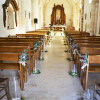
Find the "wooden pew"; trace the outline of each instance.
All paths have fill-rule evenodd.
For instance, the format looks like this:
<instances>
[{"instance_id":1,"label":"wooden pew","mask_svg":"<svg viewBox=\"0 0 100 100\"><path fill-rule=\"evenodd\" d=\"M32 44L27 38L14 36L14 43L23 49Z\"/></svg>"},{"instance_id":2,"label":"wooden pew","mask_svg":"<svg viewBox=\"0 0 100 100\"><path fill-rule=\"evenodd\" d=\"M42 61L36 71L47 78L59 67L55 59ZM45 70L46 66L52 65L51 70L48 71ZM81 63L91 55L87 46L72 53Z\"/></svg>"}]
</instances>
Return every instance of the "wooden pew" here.
<instances>
[{"instance_id":1,"label":"wooden pew","mask_svg":"<svg viewBox=\"0 0 100 100\"><path fill-rule=\"evenodd\" d=\"M100 37L98 36L88 36L76 35L72 34L74 35L71 35L75 42L77 42L77 48L79 52L81 55L85 55L85 51L86 51L89 56L93 55L93 53L96 57L96 55L100 55ZM88 88L87 87L87 83L88 77L86 76L88 76L87 69L85 72L81 71L81 66L78 66L81 64L78 64L80 62L79 57L80 56L75 55L75 59L77 62L78 72L78 73L82 72L81 75L82 73L81 82L84 86L84 89ZM94 69L98 69L98 67L89 66L89 71L88 72L100 72L100 68L99 71L98 70L94 70ZM85 84L83 80L85 79ZM85 50L84 49L85 47Z\"/></svg>"},{"instance_id":2,"label":"wooden pew","mask_svg":"<svg viewBox=\"0 0 100 100\"><path fill-rule=\"evenodd\" d=\"M38 31L28 31L25 33L31 33L36 34L43 35L47 34L48 31L44 31L40 30L42 31L36 30Z\"/></svg>"},{"instance_id":3,"label":"wooden pew","mask_svg":"<svg viewBox=\"0 0 100 100\"><path fill-rule=\"evenodd\" d=\"M22 36L27 37L45 37L45 34L41 34L37 33L38 34L29 33L25 33L27 34L16 34L17 37L24 37Z\"/></svg>"},{"instance_id":4,"label":"wooden pew","mask_svg":"<svg viewBox=\"0 0 100 100\"><path fill-rule=\"evenodd\" d=\"M89 66L87 66L85 78L86 79L85 82L85 91L87 89L88 75L88 73L100 73L100 55L88 55L88 62ZM92 67L91 64L94 64Z\"/></svg>"},{"instance_id":5,"label":"wooden pew","mask_svg":"<svg viewBox=\"0 0 100 100\"><path fill-rule=\"evenodd\" d=\"M37 37L26 37L12 38L2 37L1 39L0 37L0 42L6 42L4 41L8 42L10 41L13 42L37 42L41 41L40 37L36 38ZM43 49L44 48L44 44L42 44L40 43L38 50L38 56L42 55L41 54L40 49Z\"/></svg>"},{"instance_id":6,"label":"wooden pew","mask_svg":"<svg viewBox=\"0 0 100 100\"><path fill-rule=\"evenodd\" d=\"M31 31L25 32L28 34L38 35L36 34L40 35L44 35L45 37L46 45L48 40L49 40L50 36L49 34L48 36L48 32L50 31L45 30L47 31L41 30L37 30L35 31Z\"/></svg>"},{"instance_id":7,"label":"wooden pew","mask_svg":"<svg viewBox=\"0 0 100 100\"><path fill-rule=\"evenodd\" d=\"M47 41L45 37L45 35L35 34L31 34L27 33L29 34L16 34L17 37L23 37L27 38L32 37L30 38L37 37L45 39L43 41L43 47L44 49L44 45L48 42Z\"/></svg>"},{"instance_id":8,"label":"wooden pew","mask_svg":"<svg viewBox=\"0 0 100 100\"><path fill-rule=\"evenodd\" d=\"M34 56L33 43L34 42L0 42L0 46L16 46L17 49L17 46L29 46L31 50L30 51L31 52L33 52L30 54ZM33 62L32 59L30 63L29 61L29 76L31 73L31 69L33 68L32 64L33 66ZM31 49L31 48L32 48L33 49ZM31 58L30 57L30 59L31 59Z\"/></svg>"},{"instance_id":9,"label":"wooden pew","mask_svg":"<svg viewBox=\"0 0 100 100\"><path fill-rule=\"evenodd\" d=\"M27 75L26 76L27 72L26 73L27 66L23 67L22 66L19 62L19 55L20 57L21 53L12 53L0 52L0 60L3 61L10 61L10 63L7 62L7 63L2 62L4 63L0 63L0 69L4 69L15 70L20 70L20 86L22 91L24 89L24 77L25 75L25 79ZM13 63L13 61L15 62L17 63ZM26 78L25 80L26 82ZM12 62L12 63L11 64L11 62Z\"/></svg>"},{"instance_id":10,"label":"wooden pew","mask_svg":"<svg viewBox=\"0 0 100 100\"><path fill-rule=\"evenodd\" d=\"M10 46L12 45L7 46L3 45L4 46L0 46L0 52L7 52L14 53L19 52L23 52L24 50L27 51L27 54L29 58L29 63L28 61L29 65L28 70L29 72L29 76L30 74L32 69L33 63L33 56L32 52L31 54L32 50L31 51L29 46ZM33 52L34 52L34 51L33 50Z\"/></svg>"},{"instance_id":11,"label":"wooden pew","mask_svg":"<svg viewBox=\"0 0 100 100\"><path fill-rule=\"evenodd\" d=\"M79 52L80 54L80 48L83 47L87 47L90 48L88 47L93 48L100 48L100 44L92 43L77 43L77 49ZM77 55L73 55L73 49L74 51L73 47L72 50L70 51L72 51L71 55L72 55L73 58L74 56L75 64L76 65L77 65L77 61L76 63L77 59Z\"/></svg>"},{"instance_id":12,"label":"wooden pew","mask_svg":"<svg viewBox=\"0 0 100 100\"><path fill-rule=\"evenodd\" d=\"M92 54L99 55L100 53L100 47L96 47L90 46L92 47L80 47L79 52L81 55L85 55L85 53L86 51L88 55L94 55ZM77 69L80 77L81 67L80 58L77 54L77 59L76 57L77 61Z\"/></svg>"},{"instance_id":13,"label":"wooden pew","mask_svg":"<svg viewBox=\"0 0 100 100\"><path fill-rule=\"evenodd\" d=\"M34 50L32 49L34 47L34 43L33 43L34 41L39 41L40 40L40 37L32 37L32 38L31 37L28 37L28 38L25 37L24 38L22 37L22 38L20 38L18 37L18 38L13 37L13 38L9 38L9 39L6 37L4 38L4 37L2 37L0 39L1 42L0 42L0 46L2 45L2 46L10 46L9 50L8 51L12 53L14 49L14 46L15 46L15 48L17 48L18 51L18 46L21 46L22 47L24 45L24 46L30 46L32 50ZM23 82L21 81L21 83L22 85L21 85L21 90L23 90L23 84L22 84ZM4 47L2 47L1 52L4 49ZM11 48L13 47L13 50L12 49L10 49ZM6 47L6 49L9 47ZM34 40L33 39L34 38ZM22 41L24 41L22 42ZM43 35L44 36L44 35ZM6 42L5 42L6 41ZM27 42L28 41L28 42ZM11 50L11 51L10 50ZM31 50L30 50L31 51ZM4 51L3 51L4 52ZM17 51L16 52L17 52ZM33 52L33 51L32 51ZM4 54L4 53L3 53ZM33 66L32 66L33 67ZM33 68L32 69L33 69Z\"/></svg>"},{"instance_id":14,"label":"wooden pew","mask_svg":"<svg viewBox=\"0 0 100 100\"><path fill-rule=\"evenodd\" d=\"M25 37L15 38L17 37L13 38L2 37L1 39L0 37L0 42L6 42L4 41L9 42L9 41L16 42L40 42L41 41L40 37L36 38L37 37ZM44 44L40 44L40 48L42 48L43 50Z\"/></svg>"},{"instance_id":15,"label":"wooden pew","mask_svg":"<svg viewBox=\"0 0 100 100\"><path fill-rule=\"evenodd\" d=\"M79 52L81 52L80 54L82 54L82 46L83 47L87 48L91 47L92 48L90 49L95 48L95 50L94 51L88 50L85 51L89 54L91 54L92 51L92 54L100 54L100 44L99 46L100 42L100 37L96 36L92 37L94 36L87 36L87 37L79 35L73 35L72 37L75 41L76 43L77 41L77 48ZM86 84L84 88L86 89L87 85ZM78 59L75 59L79 61L79 57ZM96 49L97 48L99 47L99 49ZM79 66L78 66L79 68L81 67ZM80 72L80 70L77 71ZM83 79L81 80L83 81ZM81 50L80 49L81 47ZM84 53L85 55L85 52ZM77 58L77 57L76 56L76 58ZM82 82L82 83L83 83L84 82Z\"/></svg>"}]
</instances>

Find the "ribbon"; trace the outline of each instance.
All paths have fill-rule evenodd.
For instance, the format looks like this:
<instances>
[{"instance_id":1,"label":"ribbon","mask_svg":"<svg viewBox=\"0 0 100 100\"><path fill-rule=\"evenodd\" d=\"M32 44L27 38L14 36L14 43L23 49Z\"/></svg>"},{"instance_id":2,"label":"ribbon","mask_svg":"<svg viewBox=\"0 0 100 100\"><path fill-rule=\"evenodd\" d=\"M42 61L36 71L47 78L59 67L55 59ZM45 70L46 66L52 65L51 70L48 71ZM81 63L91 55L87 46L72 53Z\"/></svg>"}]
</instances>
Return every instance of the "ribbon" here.
<instances>
[{"instance_id":1,"label":"ribbon","mask_svg":"<svg viewBox=\"0 0 100 100\"><path fill-rule=\"evenodd\" d=\"M73 54L75 54L77 50L78 49L74 49Z\"/></svg>"},{"instance_id":2,"label":"ribbon","mask_svg":"<svg viewBox=\"0 0 100 100\"><path fill-rule=\"evenodd\" d=\"M26 63L26 62L28 59L27 54L26 53L22 53L19 57L19 63L23 66L21 67L25 67Z\"/></svg>"},{"instance_id":3,"label":"ribbon","mask_svg":"<svg viewBox=\"0 0 100 100\"><path fill-rule=\"evenodd\" d=\"M89 66L89 64L87 63L83 63L83 66L80 68L83 69Z\"/></svg>"},{"instance_id":4,"label":"ribbon","mask_svg":"<svg viewBox=\"0 0 100 100\"><path fill-rule=\"evenodd\" d=\"M37 52L37 47L39 46L40 42L34 42L34 51Z\"/></svg>"}]
</instances>

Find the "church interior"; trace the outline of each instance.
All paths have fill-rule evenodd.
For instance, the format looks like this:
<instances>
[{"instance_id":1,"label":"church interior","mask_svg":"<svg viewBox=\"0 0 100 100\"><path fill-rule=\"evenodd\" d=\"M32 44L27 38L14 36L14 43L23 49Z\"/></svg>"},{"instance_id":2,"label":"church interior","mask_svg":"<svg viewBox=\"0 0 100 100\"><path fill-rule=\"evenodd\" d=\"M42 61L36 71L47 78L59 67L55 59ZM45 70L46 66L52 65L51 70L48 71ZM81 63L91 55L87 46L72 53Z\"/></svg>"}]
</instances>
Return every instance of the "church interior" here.
<instances>
[{"instance_id":1,"label":"church interior","mask_svg":"<svg viewBox=\"0 0 100 100\"><path fill-rule=\"evenodd\" d=\"M99 45L100 41L100 0L0 0L0 100L100 100L100 49Z\"/></svg>"}]
</instances>

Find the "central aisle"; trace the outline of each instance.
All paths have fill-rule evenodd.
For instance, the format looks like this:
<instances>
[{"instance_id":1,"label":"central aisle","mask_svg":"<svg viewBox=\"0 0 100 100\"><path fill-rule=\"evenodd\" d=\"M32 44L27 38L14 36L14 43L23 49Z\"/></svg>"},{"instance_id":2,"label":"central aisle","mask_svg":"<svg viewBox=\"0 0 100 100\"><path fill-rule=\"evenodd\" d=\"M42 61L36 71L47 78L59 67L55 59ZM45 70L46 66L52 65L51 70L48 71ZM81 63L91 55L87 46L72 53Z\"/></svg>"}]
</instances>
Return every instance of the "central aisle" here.
<instances>
[{"instance_id":1,"label":"central aisle","mask_svg":"<svg viewBox=\"0 0 100 100\"><path fill-rule=\"evenodd\" d=\"M48 51L48 52L43 54L45 60L40 62L39 60L38 64L39 63L37 67L41 70L41 74L35 75L36 74L31 75L28 79L28 83L25 86L25 91L21 94L26 97L26 100L80 100L79 98L81 97L82 91L82 87L81 87L79 79L77 77L73 77L69 76L68 72L70 68L70 66L73 66L72 62L67 61L66 58L67 56L65 52L64 53L65 47L65 46L63 42L63 37L61 37L53 36L51 41L49 46L48 44L46 48Z\"/></svg>"}]
</instances>

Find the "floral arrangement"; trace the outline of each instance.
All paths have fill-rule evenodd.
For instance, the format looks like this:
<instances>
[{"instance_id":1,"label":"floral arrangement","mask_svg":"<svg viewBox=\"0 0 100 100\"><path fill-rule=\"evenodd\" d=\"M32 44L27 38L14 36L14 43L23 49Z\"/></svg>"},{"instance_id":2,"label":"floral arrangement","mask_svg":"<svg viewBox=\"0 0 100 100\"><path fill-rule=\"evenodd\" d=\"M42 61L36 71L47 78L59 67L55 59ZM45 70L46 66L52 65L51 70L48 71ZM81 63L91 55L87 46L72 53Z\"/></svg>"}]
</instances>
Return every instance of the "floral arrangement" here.
<instances>
[{"instance_id":1,"label":"floral arrangement","mask_svg":"<svg viewBox=\"0 0 100 100\"><path fill-rule=\"evenodd\" d=\"M29 57L27 55L28 48L27 50L23 50L25 51L19 56L19 63L21 63L22 67L25 67L26 63L27 62L28 62Z\"/></svg>"}]
</instances>

